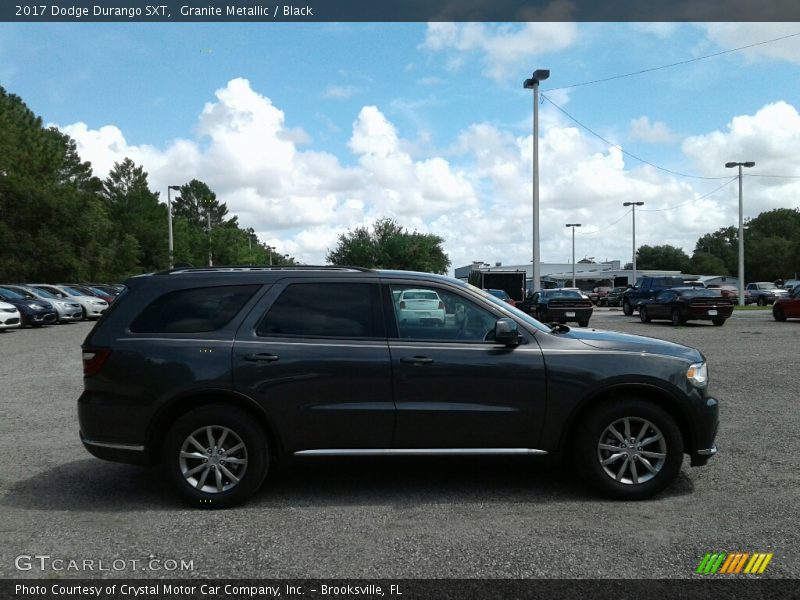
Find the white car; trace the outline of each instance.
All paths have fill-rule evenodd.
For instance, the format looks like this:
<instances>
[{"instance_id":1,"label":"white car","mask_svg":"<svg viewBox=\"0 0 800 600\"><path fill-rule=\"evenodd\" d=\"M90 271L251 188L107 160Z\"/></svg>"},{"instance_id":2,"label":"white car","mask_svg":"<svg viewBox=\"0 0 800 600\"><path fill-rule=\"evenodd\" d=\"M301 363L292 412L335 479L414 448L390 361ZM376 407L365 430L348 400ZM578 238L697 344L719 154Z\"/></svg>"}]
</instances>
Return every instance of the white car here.
<instances>
[{"instance_id":1,"label":"white car","mask_svg":"<svg viewBox=\"0 0 800 600\"><path fill-rule=\"evenodd\" d=\"M88 319L99 319L108 308L108 303L100 298L93 296L86 296L68 286L64 286L48 284L26 284L35 294L37 290L42 290L51 294L62 300L70 300L76 302L81 306L83 318Z\"/></svg>"},{"instance_id":2,"label":"white car","mask_svg":"<svg viewBox=\"0 0 800 600\"><path fill-rule=\"evenodd\" d=\"M24 296L34 299L41 299L51 304L56 312L57 318L57 322L69 322L80 321L83 317L81 305L70 298L64 299L58 297L44 290L33 288L28 286L16 285L6 285L5 288L15 291Z\"/></svg>"},{"instance_id":3,"label":"white car","mask_svg":"<svg viewBox=\"0 0 800 600\"><path fill-rule=\"evenodd\" d=\"M432 290L408 289L402 291L397 299L397 311L398 321L402 324L432 324L440 326L444 326L446 313L444 303L436 292Z\"/></svg>"},{"instance_id":4,"label":"white car","mask_svg":"<svg viewBox=\"0 0 800 600\"><path fill-rule=\"evenodd\" d=\"M19 328L21 323L21 316L19 310L14 305L0 301L0 330L15 328Z\"/></svg>"}]
</instances>

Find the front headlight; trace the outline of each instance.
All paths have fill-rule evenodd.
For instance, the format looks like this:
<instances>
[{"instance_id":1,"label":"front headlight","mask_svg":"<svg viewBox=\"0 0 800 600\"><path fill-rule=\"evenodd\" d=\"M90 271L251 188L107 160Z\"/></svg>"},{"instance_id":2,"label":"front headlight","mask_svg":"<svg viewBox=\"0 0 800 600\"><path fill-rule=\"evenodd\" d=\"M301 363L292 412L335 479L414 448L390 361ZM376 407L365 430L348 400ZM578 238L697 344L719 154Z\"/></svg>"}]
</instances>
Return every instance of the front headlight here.
<instances>
[{"instance_id":1,"label":"front headlight","mask_svg":"<svg viewBox=\"0 0 800 600\"><path fill-rule=\"evenodd\" d=\"M34 303L30 305L30 308L37 310L42 310L45 308L44 306L39 304Z\"/></svg>"},{"instance_id":2,"label":"front headlight","mask_svg":"<svg viewBox=\"0 0 800 600\"><path fill-rule=\"evenodd\" d=\"M704 362L692 364L687 371L687 379L695 386L699 388L707 387L708 381L708 371L707 364Z\"/></svg>"}]
</instances>

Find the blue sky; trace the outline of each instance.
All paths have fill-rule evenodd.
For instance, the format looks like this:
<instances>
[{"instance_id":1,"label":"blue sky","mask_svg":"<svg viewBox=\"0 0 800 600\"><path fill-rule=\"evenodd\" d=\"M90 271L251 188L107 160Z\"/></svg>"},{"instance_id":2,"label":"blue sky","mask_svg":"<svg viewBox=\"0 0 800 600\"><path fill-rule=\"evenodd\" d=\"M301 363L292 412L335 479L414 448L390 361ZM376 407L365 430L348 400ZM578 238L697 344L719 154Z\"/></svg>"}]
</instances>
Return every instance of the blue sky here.
<instances>
[{"instance_id":1,"label":"blue sky","mask_svg":"<svg viewBox=\"0 0 800 600\"><path fill-rule=\"evenodd\" d=\"M534 68L550 68L552 77L541 84L543 93L581 122L626 151L667 169L707 177L731 177L725 161L756 160L752 174L799 175L800 121L796 112L800 96L800 36L632 77L566 89L556 88L691 59L800 32L800 24L391 24L227 24L59 23L55 24L0 24L0 83L44 119L75 137L82 155L102 178L114 161L129 156L147 169L154 192L195 177L206 181L244 225L254 227L263 240L308 262L321 262L340 232L388 215L410 228L441 234L455 267L475 259L512 264L530 261L531 93L521 87ZM576 254L627 261L630 256L630 219L624 219L623 201L644 200L650 212L637 213L637 243L673 243L691 253L698 235L736 222L736 184L730 184L708 198L698 199L727 181L679 177L643 165L600 140L545 102L541 107L542 259L566 262L571 251L566 222L583 222ZM747 217L774 207L798 207L800 179L747 177Z\"/></svg>"}]
</instances>

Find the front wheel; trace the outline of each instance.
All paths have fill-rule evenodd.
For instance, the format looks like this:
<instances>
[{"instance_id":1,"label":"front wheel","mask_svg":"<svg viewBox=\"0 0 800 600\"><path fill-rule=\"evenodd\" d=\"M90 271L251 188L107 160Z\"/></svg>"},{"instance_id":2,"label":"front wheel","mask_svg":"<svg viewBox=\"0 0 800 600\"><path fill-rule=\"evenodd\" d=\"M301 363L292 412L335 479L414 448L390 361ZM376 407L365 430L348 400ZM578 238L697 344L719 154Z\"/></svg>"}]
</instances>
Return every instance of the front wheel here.
<instances>
[{"instance_id":1,"label":"front wheel","mask_svg":"<svg viewBox=\"0 0 800 600\"><path fill-rule=\"evenodd\" d=\"M671 320L673 326L679 326L683 324L684 320L678 308L673 308L671 314Z\"/></svg>"},{"instance_id":2,"label":"front wheel","mask_svg":"<svg viewBox=\"0 0 800 600\"><path fill-rule=\"evenodd\" d=\"M759 297L757 300L757 305L760 306L766 306L767 303L764 297Z\"/></svg>"},{"instance_id":3,"label":"front wheel","mask_svg":"<svg viewBox=\"0 0 800 600\"><path fill-rule=\"evenodd\" d=\"M578 321L579 328L580 327L588 327L589 323L589 321L587 320L580 320L582 321Z\"/></svg>"},{"instance_id":4,"label":"front wheel","mask_svg":"<svg viewBox=\"0 0 800 600\"><path fill-rule=\"evenodd\" d=\"M638 500L648 498L659 492L672 483L679 473L683 456L683 440L679 429L673 417L662 408L646 400L629 399L610 403L602 404L587 414L575 431L574 456L576 469L586 482L605 495L622 500Z\"/></svg>"},{"instance_id":5,"label":"front wheel","mask_svg":"<svg viewBox=\"0 0 800 600\"><path fill-rule=\"evenodd\" d=\"M198 507L211 509L226 508L242 503L260 487L267 473L269 461L269 454L266 435L262 427L251 416L238 408L219 405L210 405L195 409L183 416L170 429L163 450L163 461L167 474L174 488L184 499Z\"/></svg>"},{"instance_id":6,"label":"front wheel","mask_svg":"<svg viewBox=\"0 0 800 600\"><path fill-rule=\"evenodd\" d=\"M624 300L622 306L624 315L629 316L630 316L634 313L633 308L631 304L628 300Z\"/></svg>"},{"instance_id":7,"label":"front wheel","mask_svg":"<svg viewBox=\"0 0 800 600\"><path fill-rule=\"evenodd\" d=\"M784 311L782 307L776 304L773 308L773 316L776 321L786 321L786 316Z\"/></svg>"},{"instance_id":8,"label":"front wheel","mask_svg":"<svg viewBox=\"0 0 800 600\"><path fill-rule=\"evenodd\" d=\"M724 318L716 318L711 320L714 326L721 326L725 324L726 319Z\"/></svg>"}]
</instances>

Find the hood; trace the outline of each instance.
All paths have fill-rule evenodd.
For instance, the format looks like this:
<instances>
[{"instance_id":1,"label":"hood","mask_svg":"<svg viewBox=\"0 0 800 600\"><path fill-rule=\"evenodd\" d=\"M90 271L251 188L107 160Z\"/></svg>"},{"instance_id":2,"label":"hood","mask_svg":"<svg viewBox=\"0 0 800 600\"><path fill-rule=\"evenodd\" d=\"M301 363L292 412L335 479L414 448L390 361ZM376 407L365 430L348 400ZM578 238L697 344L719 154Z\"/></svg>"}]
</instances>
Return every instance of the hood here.
<instances>
[{"instance_id":1,"label":"hood","mask_svg":"<svg viewBox=\"0 0 800 600\"><path fill-rule=\"evenodd\" d=\"M692 362L697 362L704 359L702 353L696 349L671 342L648 337L601 330L587 330L571 329L569 333L558 335L562 337L577 340L588 346L603 350L614 350L655 354L682 358Z\"/></svg>"}]
</instances>

